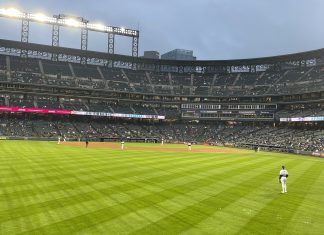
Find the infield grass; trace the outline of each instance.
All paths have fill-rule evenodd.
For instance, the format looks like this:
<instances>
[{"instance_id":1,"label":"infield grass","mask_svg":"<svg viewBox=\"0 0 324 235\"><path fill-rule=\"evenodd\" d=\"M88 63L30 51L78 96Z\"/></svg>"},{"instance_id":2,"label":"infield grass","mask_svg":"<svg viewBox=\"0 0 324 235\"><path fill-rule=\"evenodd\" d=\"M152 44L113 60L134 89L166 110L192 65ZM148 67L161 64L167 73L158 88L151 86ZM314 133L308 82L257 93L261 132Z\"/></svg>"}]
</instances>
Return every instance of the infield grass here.
<instances>
[{"instance_id":1,"label":"infield grass","mask_svg":"<svg viewBox=\"0 0 324 235\"><path fill-rule=\"evenodd\" d=\"M0 141L0 234L186 234L324 234L324 159L277 153L244 151L236 153L206 153L134 150L125 151L101 148L84 148L59 145L53 142L9 141ZM289 171L288 194L281 194L278 179L279 169L284 163ZM143 147L160 146L159 144L127 144ZM185 145L164 145L170 148L179 146L186 149ZM193 146L193 148L216 148L203 146Z\"/></svg>"}]
</instances>

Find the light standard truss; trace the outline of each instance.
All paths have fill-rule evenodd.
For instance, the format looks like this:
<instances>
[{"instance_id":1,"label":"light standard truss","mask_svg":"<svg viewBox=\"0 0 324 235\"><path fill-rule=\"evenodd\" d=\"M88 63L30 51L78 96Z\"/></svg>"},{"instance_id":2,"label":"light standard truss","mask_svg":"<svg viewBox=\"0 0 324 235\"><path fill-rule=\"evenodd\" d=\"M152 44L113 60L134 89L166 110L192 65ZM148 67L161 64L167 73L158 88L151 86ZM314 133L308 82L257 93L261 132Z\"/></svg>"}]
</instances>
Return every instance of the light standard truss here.
<instances>
[{"instance_id":1,"label":"light standard truss","mask_svg":"<svg viewBox=\"0 0 324 235\"><path fill-rule=\"evenodd\" d=\"M112 26L108 26L101 24L93 24L81 17L77 17L64 15L60 15L51 17L40 13L35 14L22 12L16 9L10 8L8 9L0 8L0 17L3 17L11 19L17 19L22 21L21 42L28 42L29 34L29 26L30 22L34 22L52 25L52 46L59 46L59 30L61 26L64 27L80 28L81 32L81 50L87 50L88 36L88 31L93 31L103 33L107 33L108 35L107 40L108 38L108 53L112 54L114 53L115 35L130 37L132 38L132 56L138 57L139 32L138 30L128 29L121 27Z\"/></svg>"}]
</instances>

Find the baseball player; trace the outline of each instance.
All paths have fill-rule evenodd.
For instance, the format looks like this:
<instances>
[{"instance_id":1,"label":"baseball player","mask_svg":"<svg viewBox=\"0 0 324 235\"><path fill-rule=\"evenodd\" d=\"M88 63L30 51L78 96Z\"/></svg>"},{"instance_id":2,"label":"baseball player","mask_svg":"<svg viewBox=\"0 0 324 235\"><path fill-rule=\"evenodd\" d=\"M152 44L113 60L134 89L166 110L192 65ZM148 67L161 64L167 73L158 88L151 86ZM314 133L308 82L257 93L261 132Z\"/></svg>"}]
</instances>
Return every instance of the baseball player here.
<instances>
[{"instance_id":1,"label":"baseball player","mask_svg":"<svg viewBox=\"0 0 324 235\"><path fill-rule=\"evenodd\" d=\"M89 142L89 140L86 136L85 145L86 143L86 148L88 148Z\"/></svg>"},{"instance_id":2,"label":"baseball player","mask_svg":"<svg viewBox=\"0 0 324 235\"><path fill-rule=\"evenodd\" d=\"M124 150L124 145L125 143L123 139L121 142L121 149Z\"/></svg>"},{"instance_id":3,"label":"baseball player","mask_svg":"<svg viewBox=\"0 0 324 235\"><path fill-rule=\"evenodd\" d=\"M191 151L192 150L192 146L191 148L192 145L191 142L188 142L188 150Z\"/></svg>"},{"instance_id":4,"label":"baseball player","mask_svg":"<svg viewBox=\"0 0 324 235\"><path fill-rule=\"evenodd\" d=\"M282 169L280 170L279 177L279 183L281 183L282 187L282 193L287 193L287 184L286 186L288 176L288 172L285 168L285 166L282 166Z\"/></svg>"}]
</instances>

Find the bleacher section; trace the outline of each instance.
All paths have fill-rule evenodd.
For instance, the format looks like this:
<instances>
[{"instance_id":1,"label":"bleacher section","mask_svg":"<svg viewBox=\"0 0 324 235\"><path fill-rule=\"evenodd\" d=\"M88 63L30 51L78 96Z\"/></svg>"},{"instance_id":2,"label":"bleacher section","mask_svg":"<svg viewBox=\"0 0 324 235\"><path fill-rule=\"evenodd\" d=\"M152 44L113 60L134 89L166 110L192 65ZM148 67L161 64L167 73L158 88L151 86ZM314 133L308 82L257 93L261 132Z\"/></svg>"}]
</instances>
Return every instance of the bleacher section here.
<instances>
[{"instance_id":1,"label":"bleacher section","mask_svg":"<svg viewBox=\"0 0 324 235\"><path fill-rule=\"evenodd\" d=\"M99 119L91 119L85 118L81 119L58 117L35 117L8 115L1 114L0 117L0 136L7 136L34 137L55 137L60 136L75 140L87 138L99 138L103 137L108 138L128 139L135 138L155 138L159 140L163 139L167 142L183 143L184 142L195 142L222 145L228 145L243 146L247 144L251 144L261 146L273 146L280 147L287 150L291 149L307 151L324 151L324 130L316 127L311 128L284 126L274 127L270 125L259 124L255 126L247 125L227 125L219 123L211 124L185 123L138 123L130 121Z\"/></svg>"},{"instance_id":2,"label":"bleacher section","mask_svg":"<svg viewBox=\"0 0 324 235\"><path fill-rule=\"evenodd\" d=\"M240 96L263 95L274 95L316 91L324 89L324 67L320 66L316 67L303 67L278 71L248 72L226 73L179 73L157 72L103 67L105 66L82 65L73 63L55 62L46 60L28 59L12 56L10 56L10 66L11 82L50 85L64 87L77 87L87 89L105 89L115 91L147 93L151 93L165 95L186 95L209 96ZM2 55L0 58L0 81L8 81L6 72L7 66L6 56Z\"/></svg>"},{"instance_id":3,"label":"bleacher section","mask_svg":"<svg viewBox=\"0 0 324 235\"><path fill-rule=\"evenodd\" d=\"M57 62L47 61L43 60L42 62L45 74L54 75L58 75L58 74L62 76L72 76L71 70L70 69L68 63Z\"/></svg>"}]
</instances>

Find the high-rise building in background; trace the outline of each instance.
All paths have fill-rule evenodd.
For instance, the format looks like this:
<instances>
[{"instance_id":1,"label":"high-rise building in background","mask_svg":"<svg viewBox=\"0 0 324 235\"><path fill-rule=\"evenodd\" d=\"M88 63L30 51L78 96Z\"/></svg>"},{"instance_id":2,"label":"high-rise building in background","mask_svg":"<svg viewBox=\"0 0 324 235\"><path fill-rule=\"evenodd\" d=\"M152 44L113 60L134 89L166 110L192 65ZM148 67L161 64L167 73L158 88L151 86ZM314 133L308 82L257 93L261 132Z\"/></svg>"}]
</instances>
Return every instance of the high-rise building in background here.
<instances>
[{"instance_id":1,"label":"high-rise building in background","mask_svg":"<svg viewBox=\"0 0 324 235\"><path fill-rule=\"evenodd\" d=\"M158 51L144 51L144 55L143 58L156 59L160 59L160 55Z\"/></svg>"},{"instance_id":2,"label":"high-rise building in background","mask_svg":"<svg viewBox=\"0 0 324 235\"><path fill-rule=\"evenodd\" d=\"M197 57L193 56L193 51L191 50L179 49L175 49L173 50L161 55L161 59L170 60L190 60L188 61L196 60L196 58Z\"/></svg>"}]
</instances>

